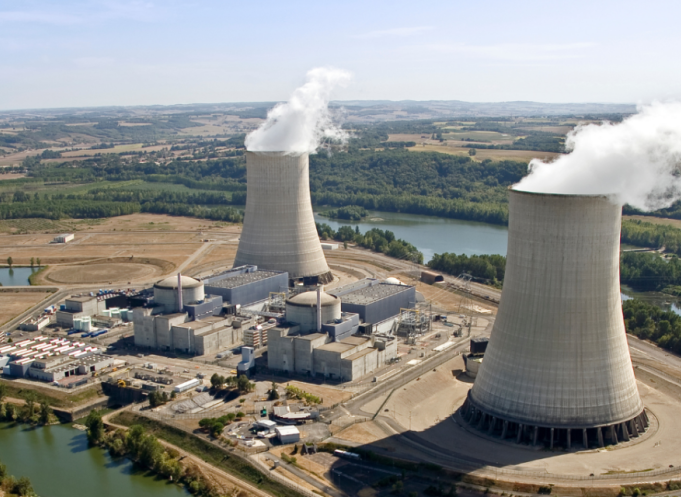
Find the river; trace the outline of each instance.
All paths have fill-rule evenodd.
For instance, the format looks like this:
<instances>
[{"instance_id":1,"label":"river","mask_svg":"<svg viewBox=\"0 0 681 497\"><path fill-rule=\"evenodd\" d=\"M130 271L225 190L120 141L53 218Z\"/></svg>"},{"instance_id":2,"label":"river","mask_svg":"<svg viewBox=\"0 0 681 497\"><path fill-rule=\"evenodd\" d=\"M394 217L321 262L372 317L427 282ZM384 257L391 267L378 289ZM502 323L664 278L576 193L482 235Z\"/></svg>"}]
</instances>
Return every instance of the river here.
<instances>
[{"instance_id":1,"label":"river","mask_svg":"<svg viewBox=\"0 0 681 497\"><path fill-rule=\"evenodd\" d=\"M99 448L88 446L85 433L72 428L68 425L61 425L33 428L28 425L19 425L0 423L0 461L6 465L9 473L17 477L26 476L31 480L34 490L42 497L62 497L85 496L108 497L181 497L191 495L182 488L151 476L127 459L112 459L107 452Z\"/></svg>"},{"instance_id":2,"label":"river","mask_svg":"<svg viewBox=\"0 0 681 497\"><path fill-rule=\"evenodd\" d=\"M359 222L349 222L341 220L333 220L315 213L316 222L327 224L337 231L343 225L358 226L362 233L374 228L392 231L396 236L414 245L424 256L424 261L428 262L434 254L446 252L469 255L494 254L506 255L508 232L507 227L476 222L429 216L387 212L369 211L368 216Z\"/></svg>"}]
</instances>

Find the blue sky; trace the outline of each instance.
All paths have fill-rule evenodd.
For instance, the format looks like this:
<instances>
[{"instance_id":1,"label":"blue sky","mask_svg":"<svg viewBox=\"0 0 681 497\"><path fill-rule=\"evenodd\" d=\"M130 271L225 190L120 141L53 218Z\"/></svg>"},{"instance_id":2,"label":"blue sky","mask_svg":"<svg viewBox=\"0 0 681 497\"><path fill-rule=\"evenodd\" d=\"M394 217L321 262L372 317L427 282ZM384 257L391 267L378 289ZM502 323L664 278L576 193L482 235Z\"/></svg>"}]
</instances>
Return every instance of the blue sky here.
<instances>
[{"instance_id":1,"label":"blue sky","mask_svg":"<svg viewBox=\"0 0 681 497\"><path fill-rule=\"evenodd\" d=\"M492 101L529 100L548 102L610 102L633 103L680 98L681 1L519 1L340 1L122 1L0 1L0 109L83 106L284 100L303 80L307 69L328 65L351 71L354 76L352 84L336 93L335 99L387 99Z\"/></svg>"}]
</instances>

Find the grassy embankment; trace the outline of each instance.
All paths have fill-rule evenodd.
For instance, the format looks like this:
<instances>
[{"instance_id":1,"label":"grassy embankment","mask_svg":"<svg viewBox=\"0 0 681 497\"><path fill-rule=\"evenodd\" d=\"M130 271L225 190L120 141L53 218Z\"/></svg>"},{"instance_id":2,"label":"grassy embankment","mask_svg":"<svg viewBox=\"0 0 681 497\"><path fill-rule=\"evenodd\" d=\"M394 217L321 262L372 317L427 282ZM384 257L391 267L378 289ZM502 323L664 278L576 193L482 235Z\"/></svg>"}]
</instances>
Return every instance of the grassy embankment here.
<instances>
[{"instance_id":1,"label":"grassy embankment","mask_svg":"<svg viewBox=\"0 0 681 497\"><path fill-rule=\"evenodd\" d=\"M101 387L95 387L86 389L75 394L71 394L59 392L53 392L46 388L35 385L20 384L13 382L0 379L0 383L6 386L6 396L11 398L22 399L26 399L33 392L37 403L45 402L49 405L53 407L69 408L74 406L94 399L100 395Z\"/></svg>"}]
</instances>

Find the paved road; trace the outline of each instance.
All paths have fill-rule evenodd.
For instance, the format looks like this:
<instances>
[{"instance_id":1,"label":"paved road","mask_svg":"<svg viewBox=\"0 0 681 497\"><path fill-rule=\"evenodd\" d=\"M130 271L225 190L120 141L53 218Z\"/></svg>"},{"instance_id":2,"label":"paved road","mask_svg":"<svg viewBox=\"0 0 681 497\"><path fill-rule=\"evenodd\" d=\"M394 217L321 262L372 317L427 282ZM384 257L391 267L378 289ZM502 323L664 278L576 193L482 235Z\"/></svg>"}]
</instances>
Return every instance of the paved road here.
<instances>
[{"instance_id":1,"label":"paved road","mask_svg":"<svg viewBox=\"0 0 681 497\"><path fill-rule=\"evenodd\" d=\"M286 463L281 459L269 451L265 457L277 462L283 469L302 479L315 487L321 491L334 497L347 497L345 493L327 485L325 485L310 476L304 471L291 464Z\"/></svg>"}]
</instances>

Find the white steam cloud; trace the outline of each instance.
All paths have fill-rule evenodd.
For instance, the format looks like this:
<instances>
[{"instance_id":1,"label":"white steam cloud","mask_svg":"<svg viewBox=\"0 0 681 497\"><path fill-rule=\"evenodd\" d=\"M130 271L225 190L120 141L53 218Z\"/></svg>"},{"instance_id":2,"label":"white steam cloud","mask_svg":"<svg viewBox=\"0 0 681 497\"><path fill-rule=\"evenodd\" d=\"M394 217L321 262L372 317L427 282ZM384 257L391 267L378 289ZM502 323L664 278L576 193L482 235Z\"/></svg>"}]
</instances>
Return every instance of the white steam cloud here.
<instances>
[{"instance_id":1,"label":"white steam cloud","mask_svg":"<svg viewBox=\"0 0 681 497\"><path fill-rule=\"evenodd\" d=\"M331 93L335 87L347 85L351 78L350 72L331 68L316 68L309 71L306 76L306 83L295 90L287 103L279 104L269 111L266 121L246 137L245 144L248 151L281 151L293 154L315 152L325 139L346 143L348 134L332 122L328 107Z\"/></svg>"},{"instance_id":2,"label":"white steam cloud","mask_svg":"<svg viewBox=\"0 0 681 497\"><path fill-rule=\"evenodd\" d=\"M550 163L535 159L529 165L530 174L513 187L517 190L533 192L571 194L606 194L617 204L628 204L645 211L667 207L681 198L681 102L669 103L655 103L640 108L638 113L617 124L608 123L577 126L567 137L566 148L570 153Z\"/></svg>"}]
</instances>

